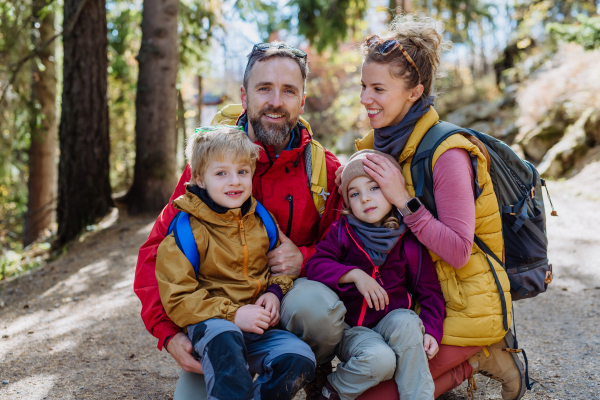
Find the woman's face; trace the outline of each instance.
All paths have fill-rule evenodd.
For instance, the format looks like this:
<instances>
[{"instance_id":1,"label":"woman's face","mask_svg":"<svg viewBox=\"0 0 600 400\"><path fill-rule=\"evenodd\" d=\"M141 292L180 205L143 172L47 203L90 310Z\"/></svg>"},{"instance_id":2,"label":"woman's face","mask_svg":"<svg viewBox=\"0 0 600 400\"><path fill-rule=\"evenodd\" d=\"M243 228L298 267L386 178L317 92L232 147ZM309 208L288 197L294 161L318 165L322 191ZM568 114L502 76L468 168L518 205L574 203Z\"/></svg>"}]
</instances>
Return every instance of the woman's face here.
<instances>
[{"instance_id":1,"label":"woman's face","mask_svg":"<svg viewBox=\"0 0 600 400\"><path fill-rule=\"evenodd\" d=\"M362 87L361 96L361 102L365 107L367 111L371 126L374 128L381 128L396 125L401 121L408 112L415 101L419 99L423 91L423 86L419 85L411 89L407 89L403 80L392 76L389 70L389 65L372 62L363 63L362 70L361 83Z\"/></svg>"}]
</instances>

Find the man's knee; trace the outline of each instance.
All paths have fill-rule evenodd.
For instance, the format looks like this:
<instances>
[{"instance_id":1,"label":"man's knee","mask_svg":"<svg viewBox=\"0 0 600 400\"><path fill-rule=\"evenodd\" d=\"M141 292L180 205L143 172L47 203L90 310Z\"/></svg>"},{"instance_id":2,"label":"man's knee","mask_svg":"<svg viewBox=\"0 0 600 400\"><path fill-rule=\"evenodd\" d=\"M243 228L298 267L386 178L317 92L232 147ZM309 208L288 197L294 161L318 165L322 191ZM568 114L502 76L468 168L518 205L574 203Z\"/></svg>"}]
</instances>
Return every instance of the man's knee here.
<instances>
[{"instance_id":1,"label":"man's knee","mask_svg":"<svg viewBox=\"0 0 600 400\"><path fill-rule=\"evenodd\" d=\"M270 366L273 371L271 379L263 384L260 389L262 399L286 399L293 398L296 392L313 380L315 371L315 362L301 355L295 354L284 354L271 361Z\"/></svg>"},{"instance_id":2,"label":"man's knee","mask_svg":"<svg viewBox=\"0 0 600 400\"><path fill-rule=\"evenodd\" d=\"M282 305L282 321L284 325L293 324L300 320L304 326L312 326L319 327L319 331L325 331L324 334L329 334L326 328L332 328L335 332L339 331L340 336L343 329L343 321L346 311L344 304L334 292L322 283L301 278L299 283L285 296Z\"/></svg>"}]
</instances>

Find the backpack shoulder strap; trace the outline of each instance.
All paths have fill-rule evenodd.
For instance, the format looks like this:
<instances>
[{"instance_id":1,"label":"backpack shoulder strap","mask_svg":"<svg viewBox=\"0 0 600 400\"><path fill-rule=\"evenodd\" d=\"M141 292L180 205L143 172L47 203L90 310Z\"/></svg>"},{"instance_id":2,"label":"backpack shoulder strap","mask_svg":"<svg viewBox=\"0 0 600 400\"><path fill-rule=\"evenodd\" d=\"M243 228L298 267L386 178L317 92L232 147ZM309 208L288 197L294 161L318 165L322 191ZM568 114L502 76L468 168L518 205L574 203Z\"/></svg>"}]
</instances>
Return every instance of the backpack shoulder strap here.
<instances>
[{"instance_id":1,"label":"backpack shoulder strap","mask_svg":"<svg viewBox=\"0 0 600 400\"><path fill-rule=\"evenodd\" d=\"M177 246L184 254L193 267L196 275L198 275L200 263L198 249L191 228L188 214L182 211L179 211L174 218L169 226L168 235L173 233Z\"/></svg>"},{"instance_id":2,"label":"backpack shoulder strap","mask_svg":"<svg viewBox=\"0 0 600 400\"><path fill-rule=\"evenodd\" d=\"M271 215L266 209L260 202L256 201L256 205L255 210L258 215L262 220L266 229L269 240L269 251L273 249L277 244L279 240L279 232L275 221Z\"/></svg>"},{"instance_id":3,"label":"backpack shoulder strap","mask_svg":"<svg viewBox=\"0 0 600 400\"><path fill-rule=\"evenodd\" d=\"M465 129L447 122L441 121L429 129L420 142L416 150L411 163L411 175L413 183L415 187L415 194L432 214L437 219L437 210L433 193L433 167L432 162L433 156L440 144L453 134L464 132Z\"/></svg>"},{"instance_id":4,"label":"backpack shoulder strap","mask_svg":"<svg viewBox=\"0 0 600 400\"><path fill-rule=\"evenodd\" d=\"M312 194L314 204L321 217L325 209L325 204L327 199L330 194L327 190L327 172L325 151L322 145L313 138L310 143L310 147L306 149L310 149L310 157L306 156L305 161L310 190Z\"/></svg>"},{"instance_id":5,"label":"backpack shoulder strap","mask_svg":"<svg viewBox=\"0 0 600 400\"><path fill-rule=\"evenodd\" d=\"M215 115L210 125L235 125L240 115L243 111L243 108L241 104L232 104L227 106L226 106L220 111Z\"/></svg>"}]
</instances>

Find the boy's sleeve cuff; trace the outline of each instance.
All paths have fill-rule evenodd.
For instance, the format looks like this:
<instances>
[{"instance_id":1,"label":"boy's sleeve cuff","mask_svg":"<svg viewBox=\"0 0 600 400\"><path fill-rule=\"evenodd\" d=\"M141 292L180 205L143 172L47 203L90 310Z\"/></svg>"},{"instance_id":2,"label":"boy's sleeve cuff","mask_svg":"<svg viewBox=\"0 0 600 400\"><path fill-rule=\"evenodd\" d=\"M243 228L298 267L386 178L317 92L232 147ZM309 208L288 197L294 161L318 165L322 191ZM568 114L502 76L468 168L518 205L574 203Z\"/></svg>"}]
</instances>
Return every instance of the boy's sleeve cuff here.
<instances>
[{"instance_id":1,"label":"boy's sleeve cuff","mask_svg":"<svg viewBox=\"0 0 600 400\"><path fill-rule=\"evenodd\" d=\"M266 290L265 293L268 292L272 293L275 295L276 295L280 302L281 302L284 296L283 292L280 286L279 285L274 283L275 284L271 284Z\"/></svg>"}]
</instances>

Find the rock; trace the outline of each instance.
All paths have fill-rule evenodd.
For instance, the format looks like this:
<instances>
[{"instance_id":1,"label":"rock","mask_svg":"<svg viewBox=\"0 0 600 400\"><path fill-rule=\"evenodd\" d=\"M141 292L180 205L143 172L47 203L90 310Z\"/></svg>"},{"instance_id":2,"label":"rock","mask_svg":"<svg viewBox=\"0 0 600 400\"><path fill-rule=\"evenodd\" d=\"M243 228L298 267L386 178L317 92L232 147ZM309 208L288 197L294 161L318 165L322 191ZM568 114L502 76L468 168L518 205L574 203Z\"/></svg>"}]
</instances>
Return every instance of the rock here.
<instances>
[{"instance_id":1,"label":"rock","mask_svg":"<svg viewBox=\"0 0 600 400\"><path fill-rule=\"evenodd\" d=\"M474 122L484 120L489 118L494 114L498 112L500 108L501 102L493 102L483 101L481 102L473 103L458 109L448 114L446 121L463 127L470 127Z\"/></svg>"},{"instance_id":2,"label":"rock","mask_svg":"<svg viewBox=\"0 0 600 400\"><path fill-rule=\"evenodd\" d=\"M501 129L495 131L495 137L501 139L512 136L516 135L518 132L518 128L517 128L515 123L511 121L511 123Z\"/></svg>"},{"instance_id":3,"label":"rock","mask_svg":"<svg viewBox=\"0 0 600 400\"><path fill-rule=\"evenodd\" d=\"M582 116L572 125L568 127L564 137L548 151L539 165L538 170L541 175L545 177L560 177L571 168L575 165L576 161L588 151L589 147L589 142L584 128L586 123L594 111L590 108L584 112Z\"/></svg>"},{"instance_id":4,"label":"rock","mask_svg":"<svg viewBox=\"0 0 600 400\"><path fill-rule=\"evenodd\" d=\"M514 140L521 145L527 155L536 161L542 160L549 149L559 142L564 133L564 125L556 122L553 120L547 120L528 132L520 132Z\"/></svg>"},{"instance_id":5,"label":"rock","mask_svg":"<svg viewBox=\"0 0 600 400\"><path fill-rule=\"evenodd\" d=\"M2 382L3 384L7 384L10 382L7 380L3 380Z\"/></svg>"},{"instance_id":6,"label":"rock","mask_svg":"<svg viewBox=\"0 0 600 400\"><path fill-rule=\"evenodd\" d=\"M494 127L493 123L485 121L478 121L469 126L469 128L489 135L494 136Z\"/></svg>"},{"instance_id":7,"label":"rock","mask_svg":"<svg viewBox=\"0 0 600 400\"><path fill-rule=\"evenodd\" d=\"M342 153L352 154L356 151L355 140L363 137L356 132L349 131L345 133L336 141L335 145L337 152Z\"/></svg>"},{"instance_id":8,"label":"rock","mask_svg":"<svg viewBox=\"0 0 600 400\"><path fill-rule=\"evenodd\" d=\"M600 110L594 110L591 114L587 121L585 122L584 129L589 140L597 146L600 145Z\"/></svg>"}]
</instances>

